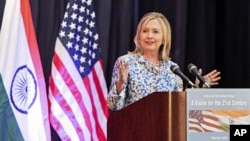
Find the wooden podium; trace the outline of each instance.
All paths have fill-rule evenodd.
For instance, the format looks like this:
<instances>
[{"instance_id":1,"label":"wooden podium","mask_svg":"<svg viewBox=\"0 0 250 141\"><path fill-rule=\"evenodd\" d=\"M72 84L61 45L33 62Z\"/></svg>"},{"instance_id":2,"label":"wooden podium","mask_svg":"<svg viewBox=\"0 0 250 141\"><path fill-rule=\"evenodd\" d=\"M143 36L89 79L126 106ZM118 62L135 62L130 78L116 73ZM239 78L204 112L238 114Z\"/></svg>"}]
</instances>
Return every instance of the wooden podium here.
<instances>
[{"instance_id":1,"label":"wooden podium","mask_svg":"<svg viewBox=\"0 0 250 141\"><path fill-rule=\"evenodd\" d=\"M112 113L108 119L107 132L107 137L108 141L186 141L186 92L155 92L140 100L118 111Z\"/></svg>"}]
</instances>

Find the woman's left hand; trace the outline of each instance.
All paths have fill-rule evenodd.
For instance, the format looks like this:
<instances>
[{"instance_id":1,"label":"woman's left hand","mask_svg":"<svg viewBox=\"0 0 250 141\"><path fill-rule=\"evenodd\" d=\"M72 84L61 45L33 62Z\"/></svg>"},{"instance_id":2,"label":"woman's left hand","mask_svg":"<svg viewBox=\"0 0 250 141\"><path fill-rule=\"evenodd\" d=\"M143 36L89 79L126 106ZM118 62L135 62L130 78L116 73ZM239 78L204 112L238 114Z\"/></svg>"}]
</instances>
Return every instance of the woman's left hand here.
<instances>
[{"instance_id":1,"label":"woman's left hand","mask_svg":"<svg viewBox=\"0 0 250 141\"><path fill-rule=\"evenodd\" d=\"M220 74L220 72L215 69L213 70L204 76L204 78L209 85L212 86L220 84L217 82L221 79Z\"/></svg>"},{"instance_id":2,"label":"woman's left hand","mask_svg":"<svg viewBox=\"0 0 250 141\"><path fill-rule=\"evenodd\" d=\"M205 80L208 84L210 86L214 86L219 84L219 82L217 82L221 79L220 75L220 71L219 71L215 69L211 71L207 74L203 76ZM199 83L200 83L198 79L196 78L195 84L196 84L197 87ZM202 69L199 69L199 73L202 74Z\"/></svg>"}]
</instances>

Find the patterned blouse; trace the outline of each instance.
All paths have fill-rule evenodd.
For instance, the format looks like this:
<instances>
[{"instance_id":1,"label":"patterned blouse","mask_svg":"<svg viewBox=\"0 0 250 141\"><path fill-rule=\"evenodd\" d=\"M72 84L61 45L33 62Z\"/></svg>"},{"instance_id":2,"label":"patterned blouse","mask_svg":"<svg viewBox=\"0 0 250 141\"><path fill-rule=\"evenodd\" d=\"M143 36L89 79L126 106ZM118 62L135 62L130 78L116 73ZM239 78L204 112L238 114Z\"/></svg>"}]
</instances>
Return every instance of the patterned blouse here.
<instances>
[{"instance_id":1,"label":"patterned blouse","mask_svg":"<svg viewBox=\"0 0 250 141\"><path fill-rule=\"evenodd\" d=\"M170 69L170 65L178 65L172 61L164 61L160 62L160 66L158 68L144 58L142 55L132 54L126 54L126 55L119 57L116 61L114 66L110 88L108 95L108 105L109 109L114 110L119 110L133 103L154 92L183 91L183 82L181 78L173 73ZM117 91L116 85L118 78L118 60L121 60L125 62L129 62L129 67L128 78L122 90L119 95Z\"/></svg>"}]
</instances>

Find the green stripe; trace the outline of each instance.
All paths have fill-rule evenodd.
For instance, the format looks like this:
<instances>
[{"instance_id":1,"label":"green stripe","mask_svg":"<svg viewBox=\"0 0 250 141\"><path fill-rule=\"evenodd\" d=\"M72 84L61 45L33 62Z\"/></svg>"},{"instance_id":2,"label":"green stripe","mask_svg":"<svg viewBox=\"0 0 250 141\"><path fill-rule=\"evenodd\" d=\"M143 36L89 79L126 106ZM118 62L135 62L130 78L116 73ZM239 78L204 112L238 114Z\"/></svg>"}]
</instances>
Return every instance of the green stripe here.
<instances>
[{"instance_id":1,"label":"green stripe","mask_svg":"<svg viewBox=\"0 0 250 141\"><path fill-rule=\"evenodd\" d=\"M24 141L24 139L22 135L18 125L10 104L8 98L6 91L4 87L1 75L0 73L0 127L0 141Z\"/></svg>"}]
</instances>

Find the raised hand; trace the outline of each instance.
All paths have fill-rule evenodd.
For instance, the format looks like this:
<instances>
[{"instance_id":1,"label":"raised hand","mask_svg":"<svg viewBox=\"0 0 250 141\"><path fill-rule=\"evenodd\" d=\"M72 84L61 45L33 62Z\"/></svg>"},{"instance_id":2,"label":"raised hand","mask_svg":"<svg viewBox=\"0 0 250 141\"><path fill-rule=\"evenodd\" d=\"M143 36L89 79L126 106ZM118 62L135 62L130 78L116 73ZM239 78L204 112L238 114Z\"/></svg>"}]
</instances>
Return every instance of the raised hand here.
<instances>
[{"instance_id":1,"label":"raised hand","mask_svg":"<svg viewBox=\"0 0 250 141\"><path fill-rule=\"evenodd\" d=\"M119 94L123 88L124 84L126 81L128 76L128 72L129 66L128 62L124 62L121 60L119 60L118 65L118 70L119 74L117 83L117 90Z\"/></svg>"},{"instance_id":2,"label":"raised hand","mask_svg":"<svg viewBox=\"0 0 250 141\"><path fill-rule=\"evenodd\" d=\"M217 82L221 79L220 74L220 72L215 69L213 70L204 76L204 78L209 85L212 86L220 84Z\"/></svg>"},{"instance_id":3,"label":"raised hand","mask_svg":"<svg viewBox=\"0 0 250 141\"><path fill-rule=\"evenodd\" d=\"M218 80L219 81L221 79L220 74L221 74L220 71L219 71L215 69L211 71L210 72L203 76L205 80L208 84L210 86L214 86L219 84ZM198 86L200 82L199 81L196 77L195 84L197 86ZM199 69L199 73L202 74L202 69Z\"/></svg>"}]
</instances>

